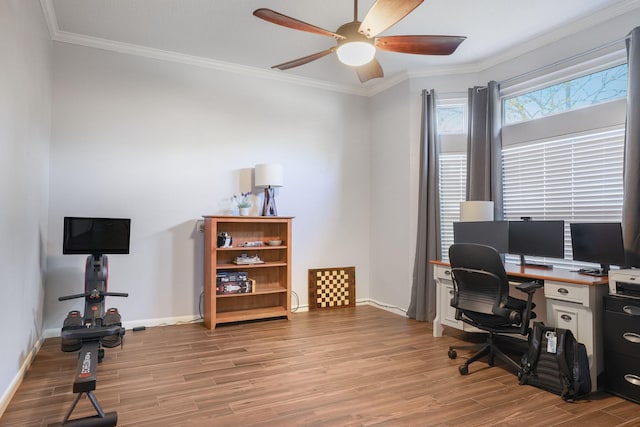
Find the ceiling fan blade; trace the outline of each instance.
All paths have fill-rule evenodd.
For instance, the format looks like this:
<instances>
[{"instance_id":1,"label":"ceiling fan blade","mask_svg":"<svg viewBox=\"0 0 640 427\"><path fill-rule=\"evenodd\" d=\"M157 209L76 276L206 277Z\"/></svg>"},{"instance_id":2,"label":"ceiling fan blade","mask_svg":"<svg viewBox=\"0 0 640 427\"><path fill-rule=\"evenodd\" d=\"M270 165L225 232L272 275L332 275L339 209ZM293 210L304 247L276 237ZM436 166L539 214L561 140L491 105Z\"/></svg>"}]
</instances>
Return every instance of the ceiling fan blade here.
<instances>
[{"instance_id":1,"label":"ceiling fan blade","mask_svg":"<svg viewBox=\"0 0 640 427\"><path fill-rule=\"evenodd\" d=\"M357 74L361 83L365 83L367 81L371 79L384 77L384 73L380 64L375 57L370 62L364 65L355 68Z\"/></svg>"},{"instance_id":2,"label":"ceiling fan blade","mask_svg":"<svg viewBox=\"0 0 640 427\"><path fill-rule=\"evenodd\" d=\"M329 36L338 39L344 39L345 37L316 26L307 23L271 10L266 8L259 8L254 11L253 15L266 21L279 25L297 30L303 31L320 35Z\"/></svg>"},{"instance_id":3,"label":"ceiling fan blade","mask_svg":"<svg viewBox=\"0 0 640 427\"><path fill-rule=\"evenodd\" d=\"M375 40L375 46L382 50L403 53L430 55L451 55L466 38L462 36L421 35L405 35L403 36L395 36L377 37Z\"/></svg>"},{"instance_id":4,"label":"ceiling fan blade","mask_svg":"<svg viewBox=\"0 0 640 427\"><path fill-rule=\"evenodd\" d=\"M316 60L334 52L337 48L333 47L332 48L310 55L290 61L280 64L272 66L271 68L276 68L281 70L285 70L306 64L312 61Z\"/></svg>"},{"instance_id":5,"label":"ceiling fan blade","mask_svg":"<svg viewBox=\"0 0 640 427\"><path fill-rule=\"evenodd\" d=\"M370 38L382 32L402 19L423 2L425 0L377 0L367 13L360 26L359 32Z\"/></svg>"}]
</instances>

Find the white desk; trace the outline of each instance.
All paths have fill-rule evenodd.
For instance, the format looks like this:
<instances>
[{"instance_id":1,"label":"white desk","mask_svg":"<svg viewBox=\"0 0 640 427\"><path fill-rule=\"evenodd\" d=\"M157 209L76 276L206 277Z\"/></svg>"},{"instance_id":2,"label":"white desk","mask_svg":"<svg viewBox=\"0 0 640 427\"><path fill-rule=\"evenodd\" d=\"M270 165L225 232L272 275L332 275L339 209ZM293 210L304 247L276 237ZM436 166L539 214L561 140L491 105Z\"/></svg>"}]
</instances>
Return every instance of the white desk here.
<instances>
[{"instance_id":1,"label":"white desk","mask_svg":"<svg viewBox=\"0 0 640 427\"><path fill-rule=\"evenodd\" d=\"M507 263L505 267L509 278L529 280L534 279L544 281L544 296L546 303L546 315L541 315L540 310L535 310L539 316L535 321L542 321L547 325L571 330L577 340L585 345L589 358L590 372L593 390L597 390L597 375L604 371L603 359L602 334L603 299L608 292L608 277L593 277L561 269L523 268L517 265ZM455 309L449 305L453 292L453 285L449 264L439 261L429 261L434 267L434 275L436 283L437 304L437 313L433 323L433 337L441 337L445 326L467 331L477 330L461 321L455 319Z\"/></svg>"}]
</instances>

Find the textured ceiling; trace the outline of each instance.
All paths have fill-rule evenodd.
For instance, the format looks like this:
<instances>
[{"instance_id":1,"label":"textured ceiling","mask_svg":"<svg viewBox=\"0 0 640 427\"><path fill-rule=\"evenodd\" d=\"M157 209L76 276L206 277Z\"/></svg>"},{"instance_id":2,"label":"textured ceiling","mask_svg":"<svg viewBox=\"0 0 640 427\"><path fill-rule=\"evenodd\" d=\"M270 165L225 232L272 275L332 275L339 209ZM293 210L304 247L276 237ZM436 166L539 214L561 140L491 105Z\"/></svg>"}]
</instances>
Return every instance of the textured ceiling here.
<instances>
[{"instance_id":1,"label":"textured ceiling","mask_svg":"<svg viewBox=\"0 0 640 427\"><path fill-rule=\"evenodd\" d=\"M265 7L334 32L342 24L353 20L354 4L348 0L56 0L41 0L55 39L89 45L114 44L133 47L141 52L147 49L181 55L227 65L246 67L339 85L358 87L372 87L386 80L427 70L478 67L510 53L513 58L523 46L548 43L550 36L562 37L582 29L585 21L592 23L607 20L639 4L637 0L426 0L404 19L381 35L431 34L467 36L454 55L443 57L415 55L378 51L377 57L385 72L385 78L372 80L362 86L353 70L339 62L334 54L288 71L270 70L271 66L324 50L336 44L332 38L289 29L266 22L253 16L253 10ZM358 17L361 21L374 0L360 0Z\"/></svg>"}]
</instances>

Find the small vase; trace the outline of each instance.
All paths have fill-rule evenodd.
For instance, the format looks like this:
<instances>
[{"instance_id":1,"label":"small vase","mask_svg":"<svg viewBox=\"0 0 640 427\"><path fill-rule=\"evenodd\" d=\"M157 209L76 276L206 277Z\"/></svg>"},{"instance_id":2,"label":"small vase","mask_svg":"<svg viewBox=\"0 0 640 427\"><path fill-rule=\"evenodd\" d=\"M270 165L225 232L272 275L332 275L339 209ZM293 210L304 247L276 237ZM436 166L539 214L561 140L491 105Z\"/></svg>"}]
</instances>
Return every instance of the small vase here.
<instances>
[{"instance_id":1,"label":"small vase","mask_svg":"<svg viewBox=\"0 0 640 427\"><path fill-rule=\"evenodd\" d=\"M251 207L247 207L241 208L243 207L239 208L239 215L242 216L249 216Z\"/></svg>"}]
</instances>

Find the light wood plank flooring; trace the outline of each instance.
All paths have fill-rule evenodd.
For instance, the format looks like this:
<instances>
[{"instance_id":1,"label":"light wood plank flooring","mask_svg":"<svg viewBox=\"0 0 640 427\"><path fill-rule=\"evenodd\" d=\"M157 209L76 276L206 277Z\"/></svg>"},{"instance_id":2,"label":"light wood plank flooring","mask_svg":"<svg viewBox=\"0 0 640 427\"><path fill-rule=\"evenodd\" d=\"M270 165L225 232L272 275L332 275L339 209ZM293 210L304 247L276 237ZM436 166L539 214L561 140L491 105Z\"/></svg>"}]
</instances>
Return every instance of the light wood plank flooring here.
<instances>
[{"instance_id":1,"label":"light wood plank flooring","mask_svg":"<svg viewBox=\"0 0 640 427\"><path fill-rule=\"evenodd\" d=\"M471 365L471 375L461 376L458 372L459 360L448 360L447 347L471 336L448 330L444 338L432 338L431 324L416 322L371 306L297 313L291 321L277 320L221 326L211 331L198 324L150 328L141 332L127 331L124 348L106 349L105 361L99 367L96 395L105 412L118 411L120 426L506 426L640 426L640 405L600 392L592 394L588 400L571 403L564 402L557 396L530 386L519 386L515 374L499 366L491 368L481 361ZM72 401L71 384L77 361L75 354L60 352L58 337L45 342L18 391L0 421L0 426L42 426L61 421ZM95 413L88 400L84 397L73 415L80 416Z\"/></svg>"}]
</instances>

